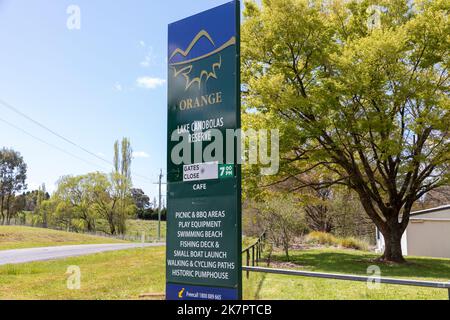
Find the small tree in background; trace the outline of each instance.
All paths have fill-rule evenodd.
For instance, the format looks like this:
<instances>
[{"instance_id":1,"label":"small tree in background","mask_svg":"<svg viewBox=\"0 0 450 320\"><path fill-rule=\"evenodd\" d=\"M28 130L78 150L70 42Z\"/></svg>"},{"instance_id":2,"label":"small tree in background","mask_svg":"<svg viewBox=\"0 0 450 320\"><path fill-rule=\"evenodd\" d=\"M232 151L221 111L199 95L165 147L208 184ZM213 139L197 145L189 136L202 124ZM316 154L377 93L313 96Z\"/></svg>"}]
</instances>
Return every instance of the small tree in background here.
<instances>
[{"instance_id":1,"label":"small tree in background","mask_svg":"<svg viewBox=\"0 0 450 320\"><path fill-rule=\"evenodd\" d=\"M125 234L126 230L126 220L133 211L133 202L131 194L132 183L131 174L132 150L130 140L127 138L123 138L120 146L117 140L114 145L114 170L111 176L112 184L111 197L116 202L115 209L117 212L116 218L117 232L120 234Z\"/></svg>"},{"instance_id":2,"label":"small tree in background","mask_svg":"<svg viewBox=\"0 0 450 320\"><path fill-rule=\"evenodd\" d=\"M138 188L132 188L131 191L131 195L134 203L137 209L137 218L141 218L146 217L147 213L147 212L151 207L149 195L148 197L143 190Z\"/></svg>"},{"instance_id":3,"label":"small tree in background","mask_svg":"<svg viewBox=\"0 0 450 320\"><path fill-rule=\"evenodd\" d=\"M304 213L301 208L301 205L297 199L290 195L280 194L273 194L263 202L258 203L256 206L260 213L260 217L269 239L277 246L283 247L287 260L289 260L289 250L297 237L303 236L307 229L305 219Z\"/></svg>"},{"instance_id":4,"label":"small tree in background","mask_svg":"<svg viewBox=\"0 0 450 320\"><path fill-rule=\"evenodd\" d=\"M48 194L46 190L45 184L41 184L43 185L37 190L36 203L33 211L35 215L39 216L43 227L46 228L48 227L47 211L43 210L43 206L42 205L44 201L48 200Z\"/></svg>"}]
</instances>

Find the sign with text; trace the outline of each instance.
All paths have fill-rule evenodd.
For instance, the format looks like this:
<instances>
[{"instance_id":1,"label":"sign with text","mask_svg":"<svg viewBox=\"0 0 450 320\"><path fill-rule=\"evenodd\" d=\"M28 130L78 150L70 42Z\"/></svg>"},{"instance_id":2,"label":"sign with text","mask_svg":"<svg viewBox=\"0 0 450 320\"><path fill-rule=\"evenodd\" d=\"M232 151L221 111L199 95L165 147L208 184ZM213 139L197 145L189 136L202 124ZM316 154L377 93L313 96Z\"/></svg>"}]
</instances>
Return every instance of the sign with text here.
<instances>
[{"instance_id":1,"label":"sign with text","mask_svg":"<svg viewBox=\"0 0 450 320\"><path fill-rule=\"evenodd\" d=\"M189 165L184 165L183 180L185 182L192 181L211 180L219 178L219 165L216 161L211 163L204 163Z\"/></svg>"},{"instance_id":2,"label":"sign with text","mask_svg":"<svg viewBox=\"0 0 450 320\"><path fill-rule=\"evenodd\" d=\"M168 62L168 151L167 174L168 183L167 214L167 278L166 297L171 300L197 299L214 300L233 300L242 298L241 237L241 170L237 160L238 136L233 136L234 142L233 147L223 142L223 137L232 130L240 129L240 86L239 43L240 5L238 0L223 5L169 25Z\"/></svg>"}]
</instances>

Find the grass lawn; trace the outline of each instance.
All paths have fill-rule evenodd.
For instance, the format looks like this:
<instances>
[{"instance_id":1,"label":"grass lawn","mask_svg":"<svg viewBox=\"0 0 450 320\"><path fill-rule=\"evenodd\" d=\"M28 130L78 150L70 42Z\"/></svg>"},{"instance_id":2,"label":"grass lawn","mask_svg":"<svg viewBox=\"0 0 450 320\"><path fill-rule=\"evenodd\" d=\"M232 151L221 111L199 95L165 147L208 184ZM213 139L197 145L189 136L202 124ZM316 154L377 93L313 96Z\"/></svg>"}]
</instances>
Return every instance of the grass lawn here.
<instances>
[{"instance_id":1,"label":"grass lawn","mask_svg":"<svg viewBox=\"0 0 450 320\"><path fill-rule=\"evenodd\" d=\"M63 260L4 266L0 267L0 299L137 299L141 293L159 293L164 291L165 273L165 248L147 248L122 251L110 252L82 257L70 258ZM448 299L447 290L421 288L392 285L382 285L378 290L369 290L365 283L275 275L251 274L250 279L246 279L244 273L244 299L255 299ZM370 253L331 249L292 252L292 261L286 264L281 255L274 255L273 267L284 267L315 271L358 274L366 275L367 267L373 264L371 260L377 256ZM409 259L410 264L403 266L395 266L381 265L382 276L431 280L450 280L450 259ZM67 290L66 285L67 275L65 274L67 266L78 265L82 272L81 290Z\"/></svg>"},{"instance_id":2,"label":"grass lawn","mask_svg":"<svg viewBox=\"0 0 450 320\"><path fill-rule=\"evenodd\" d=\"M124 241L102 237L93 236L47 229L27 227L17 226L0 226L0 250L16 249L36 247L55 246L66 245L89 244L114 243L124 242Z\"/></svg>"},{"instance_id":3,"label":"grass lawn","mask_svg":"<svg viewBox=\"0 0 450 320\"><path fill-rule=\"evenodd\" d=\"M122 299L137 299L141 293L154 292L164 292L165 272L164 266L165 248L161 247L109 252L85 256L53 261L29 263L20 265L12 265L0 266L0 300L9 299L87 299L91 300ZM66 283L69 276L65 274L68 266L80 266L81 276L81 290L69 290Z\"/></svg>"},{"instance_id":4,"label":"grass lawn","mask_svg":"<svg viewBox=\"0 0 450 320\"><path fill-rule=\"evenodd\" d=\"M368 299L372 300L379 299L448 299L448 290L392 285L382 285L377 289L369 289L366 283L278 275L250 274L250 278L245 283L245 296L249 299L299 299L303 300L314 299ZM381 268L381 277L393 277L405 279L411 279L433 281L450 281L450 259L412 258L408 258L408 265L396 265L378 264L373 261L379 256L371 253L349 250L340 250L339 249L322 249L299 251L292 251L291 261L287 262L282 253L277 253L273 256L271 267L333 273L343 273L359 275L368 275L367 270L368 266L377 265Z\"/></svg>"}]
</instances>

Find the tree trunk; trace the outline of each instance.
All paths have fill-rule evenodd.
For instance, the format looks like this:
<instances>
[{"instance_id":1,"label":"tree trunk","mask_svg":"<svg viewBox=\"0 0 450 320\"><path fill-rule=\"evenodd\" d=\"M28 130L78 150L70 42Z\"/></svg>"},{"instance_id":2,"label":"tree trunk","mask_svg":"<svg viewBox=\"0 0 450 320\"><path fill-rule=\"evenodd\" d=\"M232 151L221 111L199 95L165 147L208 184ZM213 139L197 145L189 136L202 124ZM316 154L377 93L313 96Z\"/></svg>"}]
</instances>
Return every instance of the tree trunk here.
<instances>
[{"instance_id":1,"label":"tree trunk","mask_svg":"<svg viewBox=\"0 0 450 320\"><path fill-rule=\"evenodd\" d=\"M285 245L284 248L285 253L287 261L290 261L289 250L289 245Z\"/></svg>"},{"instance_id":2,"label":"tree trunk","mask_svg":"<svg viewBox=\"0 0 450 320\"><path fill-rule=\"evenodd\" d=\"M47 214L46 210L43 210L43 228L48 228L47 218Z\"/></svg>"},{"instance_id":3,"label":"tree trunk","mask_svg":"<svg viewBox=\"0 0 450 320\"><path fill-rule=\"evenodd\" d=\"M113 215L113 213L110 213L108 217L108 221L110 229L110 231L111 235L115 235L116 232L115 227Z\"/></svg>"},{"instance_id":4,"label":"tree trunk","mask_svg":"<svg viewBox=\"0 0 450 320\"><path fill-rule=\"evenodd\" d=\"M379 260L384 262L405 263L406 261L403 256L402 250L402 246L401 242L404 231L400 223L395 223L387 225L380 230L383 235L385 243L385 251L383 255Z\"/></svg>"},{"instance_id":5,"label":"tree trunk","mask_svg":"<svg viewBox=\"0 0 450 320\"><path fill-rule=\"evenodd\" d=\"M87 227L87 231L89 232L93 232L94 230L92 224L92 220L90 218L86 218Z\"/></svg>"},{"instance_id":6,"label":"tree trunk","mask_svg":"<svg viewBox=\"0 0 450 320\"><path fill-rule=\"evenodd\" d=\"M8 195L7 197L6 206L6 224L9 225L10 225L10 220L11 218L10 213L11 215L10 210L10 197L12 196Z\"/></svg>"},{"instance_id":7,"label":"tree trunk","mask_svg":"<svg viewBox=\"0 0 450 320\"><path fill-rule=\"evenodd\" d=\"M283 232L282 239L283 245L283 249L284 249L287 261L290 261L289 251L290 245L290 235L289 235L287 230L285 229Z\"/></svg>"},{"instance_id":8,"label":"tree trunk","mask_svg":"<svg viewBox=\"0 0 450 320\"><path fill-rule=\"evenodd\" d=\"M3 225L5 221L4 210L4 195L2 195L0 199L0 208L1 224Z\"/></svg>"},{"instance_id":9,"label":"tree trunk","mask_svg":"<svg viewBox=\"0 0 450 320\"><path fill-rule=\"evenodd\" d=\"M399 222L399 218L401 214L406 218L405 222L409 222L409 217L412 204L405 207L401 213L401 209L390 208L385 212L381 212L381 216L376 212L371 198L360 188L356 188L355 190L358 194L362 205L368 215L378 228L384 237L385 245L385 252L378 260L382 262L405 263L406 261L403 256L401 242L402 237L408 224Z\"/></svg>"}]
</instances>

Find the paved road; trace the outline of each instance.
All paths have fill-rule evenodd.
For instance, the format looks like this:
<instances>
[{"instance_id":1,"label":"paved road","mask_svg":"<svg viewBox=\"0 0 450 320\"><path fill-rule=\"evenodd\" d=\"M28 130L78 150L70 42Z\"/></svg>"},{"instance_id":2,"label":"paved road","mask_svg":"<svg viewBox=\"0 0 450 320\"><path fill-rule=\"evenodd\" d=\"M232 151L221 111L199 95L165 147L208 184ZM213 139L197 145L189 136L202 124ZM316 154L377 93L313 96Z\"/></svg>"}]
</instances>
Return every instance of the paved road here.
<instances>
[{"instance_id":1,"label":"paved road","mask_svg":"<svg viewBox=\"0 0 450 320\"><path fill-rule=\"evenodd\" d=\"M114 251L138 248L147 247L153 247L164 246L164 243L150 243L144 244L132 243L130 244L126 243L124 244L105 244L83 245L76 245L52 247L33 248L25 249L20 249L0 251L0 265L13 264L17 264L29 262L59 259L70 257L86 255L110 251Z\"/></svg>"}]
</instances>

